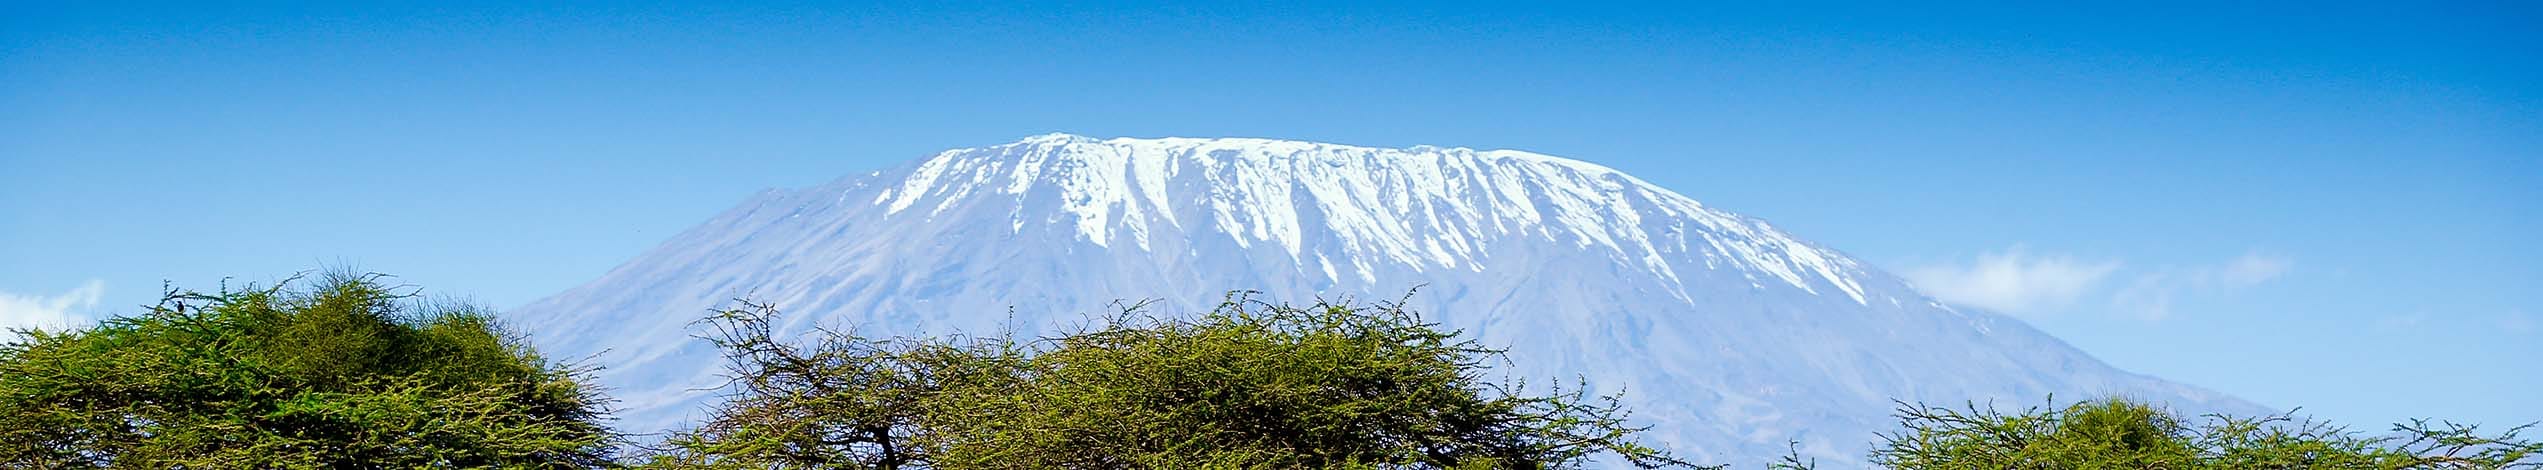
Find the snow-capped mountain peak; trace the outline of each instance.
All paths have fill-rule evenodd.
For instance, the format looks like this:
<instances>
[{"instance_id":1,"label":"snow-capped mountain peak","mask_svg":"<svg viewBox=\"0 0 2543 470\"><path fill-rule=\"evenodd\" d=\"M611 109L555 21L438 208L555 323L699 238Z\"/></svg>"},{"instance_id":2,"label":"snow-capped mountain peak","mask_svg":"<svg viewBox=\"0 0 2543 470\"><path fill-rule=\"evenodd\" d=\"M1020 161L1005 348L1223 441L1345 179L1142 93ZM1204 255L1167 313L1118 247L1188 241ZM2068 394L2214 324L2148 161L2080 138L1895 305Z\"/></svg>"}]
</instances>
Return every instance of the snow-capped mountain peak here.
<instances>
[{"instance_id":1,"label":"snow-capped mountain peak","mask_svg":"<svg viewBox=\"0 0 2543 470\"><path fill-rule=\"evenodd\" d=\"M1241 247L1274 246L1298 260L1376 257L1428 269L1487 270L1485 247L1501 239L1528 237L1600 249L1660 276L1676 279L1679 267L1667 262L1667 252L1700 252L1707 269L1735 269L1810 292L1828 291L1865 303L1858 266L1844 255L1805 244L1759 221L1713 210L1691 199L1604 166L1531 152L1423 146L1395 149L1251 138L1096 139L1068 134L1047 134L996 146L950 150L920 161L899 184L883 190L870 201L897 218L910 211L929 218L972 203L1007 207L1010 233L1047 223L1073 227L1079 238L1105 248L1121 242L1145 250L1155 234L1228 236ZM1344 270L1371 281L1366 269Z\"/></svg>"},{"instance_id":2,"label":"snow-capped mountain peak","mask_svg":"<svg viewBox=\"0 0 2543 470\"><path fill-rule=\"evenodd\" d=\"M1261 290L1266 298L1397 297L1420 285L1409 306L1488 345L1512 349L1508 374L1537 380L1581 378L1598 391L1626 390L1626 400L1663 443L1699 460L1750 464L1782 453L1789 438L1822 462L1856 463L1888 421L1889 401L2032 403L2049 394L2123 393L2198 410L2250 412L2260 408L2227 397L2120 371L2010 318L1942 306L1895 276L1751 218L1725 212L1605 166L1529 152L1424 146L1398 149L1245 138L1101 139L1053 133L998 145L944 151L901 166L808 188L765 192L587 284L517 309L513 316L540 324L544 349L571 356L595 353L633 431L658 431L697 417L721 366L710 346L689 339L691 321L742 296L787 310L791 328L840 324L883 335L1040 330L1073 323L1119 299L1156 299L1167 312L1204 310L1231 290Z\"/></svg>"}]
</instances>

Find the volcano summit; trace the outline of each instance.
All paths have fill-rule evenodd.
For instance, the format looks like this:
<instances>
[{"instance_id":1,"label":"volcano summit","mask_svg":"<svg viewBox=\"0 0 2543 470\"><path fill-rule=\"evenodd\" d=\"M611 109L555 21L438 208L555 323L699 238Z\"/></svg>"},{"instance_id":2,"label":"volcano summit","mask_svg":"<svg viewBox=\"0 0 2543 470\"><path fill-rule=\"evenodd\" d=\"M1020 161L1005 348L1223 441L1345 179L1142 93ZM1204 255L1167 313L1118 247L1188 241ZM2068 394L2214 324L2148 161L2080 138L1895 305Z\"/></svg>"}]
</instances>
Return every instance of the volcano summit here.
<instances>
[{"instance_id":1,"label":"volcano summit","mask_svg":"<svg viewBox=\"0 0 2543 470\"><path fill-rule=\"evenodd\" d=\"M1858 466L1875 432L1888 429L1892 399L1938 403L2038 404L2045 396L2127 395L2189 411L2252 412L2263 408L2219 394L2116 369L2014 319L1939 303L1894 275L1751 218L1726 212L1604 166L1524 151L1429 147L1391 149L1279 140L1227 138L1098 139L1054 133L1000 145L950 150L906 164L805 189L765 191L591 282L514 310L512 318L541 325L540 346L566 357L594 354L605 384L626 402L625 429L663 430L700 417L723 366L710 345L690 338L692 321L740 296L776 304L799 332L816 324L852 326L869 335L1034 333L1077 323L1120 299L1157 299L1166 312L1203 311L1231 290L1260 290L1264 299L1397 298L1418 286L1408 305L1443 325L1512 351L1507 374L1536 383L1582 381L1599 393L1620 391L1653 440L1697 461L1750 464L1782 454L1791 438L1823 463Z\"/></svg>"}]
</instances>

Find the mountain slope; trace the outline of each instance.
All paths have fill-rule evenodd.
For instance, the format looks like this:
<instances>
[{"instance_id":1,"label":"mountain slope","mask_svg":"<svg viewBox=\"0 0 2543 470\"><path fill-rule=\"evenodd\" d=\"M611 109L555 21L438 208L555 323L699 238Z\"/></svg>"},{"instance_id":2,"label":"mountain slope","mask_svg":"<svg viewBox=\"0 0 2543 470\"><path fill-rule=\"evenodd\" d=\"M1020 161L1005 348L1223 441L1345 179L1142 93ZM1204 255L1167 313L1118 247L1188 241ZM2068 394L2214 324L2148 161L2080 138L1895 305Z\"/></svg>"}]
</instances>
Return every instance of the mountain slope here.
<instances>
[{"instance_id":1,"label":"mountain slope","mask_svg":"<svg viewBox=\"0 0 2543 470\"><path fill-rule=\"evenodd\" d=\"M690 321L738 296L773 302L789 313L790 326L845 325L875 334L1030 333L1077 321L1118 299L1159 299L1170 312L1205 309L1231 289L1260 290L1273 299L1355 296L1393 299L1420 285L1410 304L1438 321L1513 351L1509 374L1537 383L1581 378L1600 391L1622 390L1659 440L1698 460L1751 463L1782 452L1787 439L1802 438L1807 452L1840 464L1857 461L1875 431L1886 429L1890 399L2035 404L2045 395L2129 394L2195 410L2257 411L2258 407L2220 395L2120 371L2012 319L1938 304L1894 276L1777 230L1763 221L1727 213L1603 166L1526 152L1425 147L1385 149L1262 139L1097 139L1055 134L997 146L947 151L903 166L796 191L767 191L587 284L518 309L513 316L540 326L542 347L565 354L594 354L627 408L625 428L656 431L697 416L698 390L716 385L720 365L708 345L688 339Z\"/></svg>"}]
</instances>

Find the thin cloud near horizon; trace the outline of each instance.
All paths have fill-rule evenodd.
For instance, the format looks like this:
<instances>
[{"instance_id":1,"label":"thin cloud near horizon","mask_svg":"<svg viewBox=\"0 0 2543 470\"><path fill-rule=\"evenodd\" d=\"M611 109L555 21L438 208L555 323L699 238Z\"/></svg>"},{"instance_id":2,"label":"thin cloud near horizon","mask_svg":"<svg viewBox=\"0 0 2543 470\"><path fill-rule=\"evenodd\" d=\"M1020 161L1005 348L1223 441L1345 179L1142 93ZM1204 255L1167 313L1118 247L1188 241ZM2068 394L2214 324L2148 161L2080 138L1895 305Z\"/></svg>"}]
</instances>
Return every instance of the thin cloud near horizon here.
<instances>
[{"instance_id":1,"label":"thin cloud near horizon","mask_svg":"<svg viewBox=\"0 0 2543 470\"><path fill-rule=\"evenodd\" d=\"M78 326L91 320L90 312L96 308L104 294L105 286L103 280L91 279L72 289L56 295L24 294L9 292L0 292L0 330L27 328L58 329Z\"/></svg>"},{"instance_id":2,"label":"thin cloud near horizon","mask_svg":"<svg viewBox=\"0 0 2543 470\"><path fill-rule=\"evenodd\" d=\"M2128 263L2117 259L2094 260L2067 254L2035 254L2024 246L2018 245L1999 251L1983 252L1967 263L1954 261L1911 267L1900 272L1926 294L1947 303L1976 307L2019 316L2038 316L2059 313L2100 292L2116 276L2132 279L2109 293L2111 306L2152 322L2172 317L2174 299L2186 292L2217 292L2246 288L2270 282L2286 275L2294 263L2287 257L2252 250L2215 264L2141 270L2129 276L2120 276Z\"/></svg>"}]
</instances>

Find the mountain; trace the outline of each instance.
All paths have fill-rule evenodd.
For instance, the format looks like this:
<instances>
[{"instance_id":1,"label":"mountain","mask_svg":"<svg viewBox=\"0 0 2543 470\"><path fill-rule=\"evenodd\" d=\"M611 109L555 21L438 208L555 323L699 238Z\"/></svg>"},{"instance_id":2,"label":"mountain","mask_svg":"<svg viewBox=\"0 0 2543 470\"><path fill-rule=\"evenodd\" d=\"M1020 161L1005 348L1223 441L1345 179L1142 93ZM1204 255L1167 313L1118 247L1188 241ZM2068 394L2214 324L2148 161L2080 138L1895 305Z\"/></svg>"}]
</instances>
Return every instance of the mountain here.
<instances>
[{"instance_id":1,"label":"mountain","mask_svg":"<svg viewBox=\"0 0 2543 470\"><path fill-rule=\"evenodd\" d=\"M1409 305L1441 323L1513 352L1505 373L1537 383L1582 379L1599 392L1621 390L1656 440L1696 460L1752 465L1783 453L1788 439L1802 439L1804 452L1841 467L1860 464L1863 449L1890 425L1891 399L2035 405L2046 396L2125 394L2197 411L2262 411L2260 407L2207 391L2118 370L2012 318L1939 304L1894 275L1751 218L1725 212L1607 167L1530 152L1420 146L1392 149L1264 139L1097 139L1053 133L1002 145L946 151L914 162L801 190L763 192L589 283L519 308L511 316L537 327L542 348L569 357L592 356L625 408L623 428L658 431L704 415L700 405L723 371L710 345L691 339L693 321L740 296L772 302L788 313L786 327L849 326L867 334L1030 333L1079 323L1118 299L1156 299L1169 313L1202 311L1234 289L1259 290L1269 299L1396 298L1419 286Z\"/></svg>"}]
</instances>

